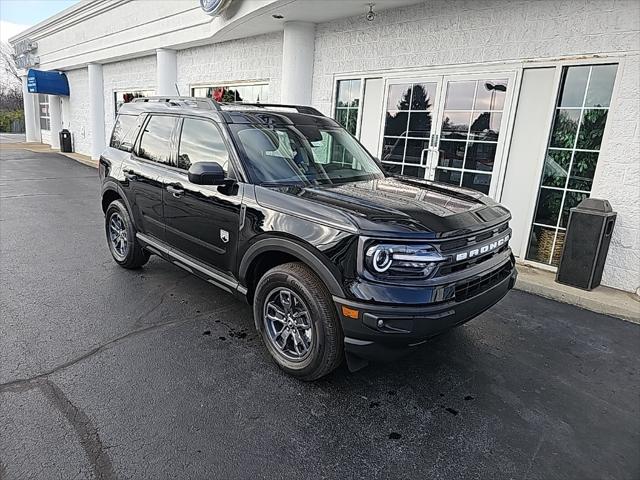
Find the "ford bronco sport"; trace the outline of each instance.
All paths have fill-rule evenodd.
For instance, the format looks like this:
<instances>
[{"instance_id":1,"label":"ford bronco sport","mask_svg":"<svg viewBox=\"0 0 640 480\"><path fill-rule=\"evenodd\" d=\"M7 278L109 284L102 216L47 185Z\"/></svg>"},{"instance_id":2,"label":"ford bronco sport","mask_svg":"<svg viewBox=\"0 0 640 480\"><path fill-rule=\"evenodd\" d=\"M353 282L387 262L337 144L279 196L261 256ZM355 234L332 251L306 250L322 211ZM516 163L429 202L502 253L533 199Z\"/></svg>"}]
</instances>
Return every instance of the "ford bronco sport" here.
<instances>
[{"instance_id":1,"label":"ford bronco sport","mask_svg":"<svg viewBox=\"0 0 640 480\"><path fill-rule=\"evenodd\" d=\"M379 164L343 127L311 107L258 104L222 104L203 98L157 97L139 99L121 106L108 147L99 161L107 243L114 260L124 268L140 268L152 253L252 303L256 327L272 357L283 370L304 380L314 380L334 370L346 356L349 369L356 370L371 361L394 358L429 338L468 321L498 302L513 286L517 274L510 246L509 211L481 193L430 181L387 175Z\"/></svg>"}]
</instances>

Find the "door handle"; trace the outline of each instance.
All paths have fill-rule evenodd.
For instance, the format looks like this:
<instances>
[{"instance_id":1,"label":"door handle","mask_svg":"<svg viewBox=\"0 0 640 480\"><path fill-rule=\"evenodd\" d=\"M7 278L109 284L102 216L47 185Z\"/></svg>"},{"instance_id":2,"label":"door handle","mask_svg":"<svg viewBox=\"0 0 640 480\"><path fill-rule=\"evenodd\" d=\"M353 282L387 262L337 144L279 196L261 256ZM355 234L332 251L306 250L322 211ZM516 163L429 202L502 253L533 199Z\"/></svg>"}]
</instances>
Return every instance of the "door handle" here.
<instances>
[{"instance_id":1,"label":"door handle","mask_svg":"<svg viewBox=\"0 0 640 480\"><path fill-rule=\"evenodd\" d=\"M175 185L168 185L166 188L167 191L177 198L181 197L184 193L184 190L181 185L177 184Z\"/></svg>"},{"instance_id":2,"label":"door handle","mask_svg":"<svg viewBox=\"0 0 640 480\"><path fill-rule=\"evenodd\" d=\"M420 167L426 167L429 165L425 164L424 159L425 152L428 152L429 150L429 148L425 149L423 149L421 153L420 162Z\"/></svg>"},{"instance_id":3,"label":"door handle","mask_svg":"<svg viewBox=\"0 0 640 480\"><path fill-rule=\"evenodd\" d=\"M124 175L127 179L132 180L137 180L138 174L134 171L131 169L124 169L123 172Z\"/></svg>"}]
</instances>

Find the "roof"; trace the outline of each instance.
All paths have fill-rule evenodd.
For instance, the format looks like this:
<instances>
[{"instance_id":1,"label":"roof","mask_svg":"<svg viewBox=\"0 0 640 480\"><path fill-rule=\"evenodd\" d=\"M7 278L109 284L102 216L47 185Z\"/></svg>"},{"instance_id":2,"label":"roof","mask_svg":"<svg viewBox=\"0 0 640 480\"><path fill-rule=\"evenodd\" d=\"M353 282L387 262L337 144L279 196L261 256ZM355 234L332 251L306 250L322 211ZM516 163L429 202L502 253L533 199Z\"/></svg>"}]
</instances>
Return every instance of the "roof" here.
<instances>
[{"instance_id":1,"label":"roof","mask_svg":"<svg viewBox=\"0 0 640 480\"><path fill-rule=\"evenodd\" d=\"M313 107L296 105L245 103L220 103L208 98L188 97L155 96L138 98L121 106L118 113L128 115L135 115L148 112L159 113L179 113L185 115L204 116L228 123L255 124L262 124L322 125L326 127L334 127L339 126L334 120L327 117Z\"/></svg>"}]
</instances>

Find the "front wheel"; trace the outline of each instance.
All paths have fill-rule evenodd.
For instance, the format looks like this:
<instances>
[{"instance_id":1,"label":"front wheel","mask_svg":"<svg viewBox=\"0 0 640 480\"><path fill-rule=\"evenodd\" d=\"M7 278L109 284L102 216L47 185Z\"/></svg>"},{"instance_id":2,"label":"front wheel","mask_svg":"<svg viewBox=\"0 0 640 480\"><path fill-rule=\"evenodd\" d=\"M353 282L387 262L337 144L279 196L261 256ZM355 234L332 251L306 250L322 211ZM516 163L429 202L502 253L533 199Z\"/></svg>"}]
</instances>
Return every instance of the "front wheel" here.
<instances>
[{"instance_id":1,"label":"front wheel","mask_svg":"<svg viewBox=\"0 0 640 480\"><path fill-rule=\"evenodd\" d=\"M254 315L257 327L270 354L282 370L305 381L315 380L329 373L339 366L343 358L343 336L337 314L331 296L322 281L303 263L288 263L270 269L259 281L254 297Z\"/></svg>"},{"instance_id":2,"label":"front wheel","mask_svg":"<svg viewBox=\"0 0 640 480\"><path fill-rule=\"evenodd\" d=\"M135 236L135 229L125 206L120 200L114 200L108 207L105 214L105 228L108 246L115 261L121 266L125 268L132 269L139 268L147 263L150 256L148 252L144 251Z\"/></svg>"}]
</instances>

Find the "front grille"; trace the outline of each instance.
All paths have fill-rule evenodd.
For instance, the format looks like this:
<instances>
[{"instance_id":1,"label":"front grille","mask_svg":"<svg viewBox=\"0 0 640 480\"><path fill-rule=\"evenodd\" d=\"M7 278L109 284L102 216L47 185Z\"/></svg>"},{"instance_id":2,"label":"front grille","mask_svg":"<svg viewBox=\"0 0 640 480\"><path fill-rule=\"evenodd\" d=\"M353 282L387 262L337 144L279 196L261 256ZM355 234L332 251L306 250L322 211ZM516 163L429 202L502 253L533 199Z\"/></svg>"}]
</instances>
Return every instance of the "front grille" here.
<instances>
[{"instance_id":1,"label":"front grille","mask_svg":"<svg viewBox=\"0 0 640 480\"><path fill-rule=\"evenodd\" d=\"M479 294L500 283L511 275L513 268L512 262L510 261L499 268L482 276L481 276L470 281L460 283L455 286L455 300L458 302L463 301Z\"/></svg>"},{"instance_id":2,"label":"front grille","mask_svg":"<svg viewBox=\"0 0 640 480\"><path fill-rule=\"evenodd\" d=\"M510 231L508 228L508 221L496 227L464 238L460 238L443 242L436 246L440 252L448 257L448 260L440 265L435 273L434 277L440 277L461 271L489 260L497 255L502 253L509 248L507 242L489 251L464 258L460 260L455 260L458 254L466 252L470 252L474 249L480 249L493 241L497 242L506 235L510 235Z\"/></svg>"}]
</instances>

